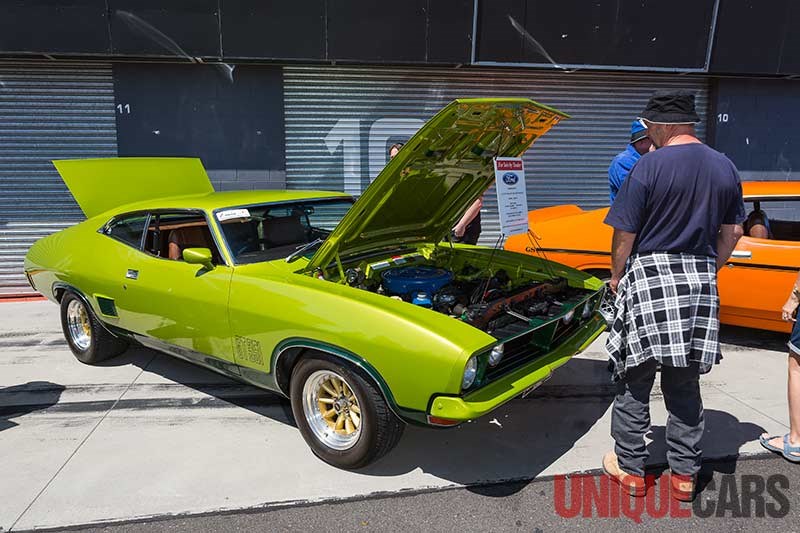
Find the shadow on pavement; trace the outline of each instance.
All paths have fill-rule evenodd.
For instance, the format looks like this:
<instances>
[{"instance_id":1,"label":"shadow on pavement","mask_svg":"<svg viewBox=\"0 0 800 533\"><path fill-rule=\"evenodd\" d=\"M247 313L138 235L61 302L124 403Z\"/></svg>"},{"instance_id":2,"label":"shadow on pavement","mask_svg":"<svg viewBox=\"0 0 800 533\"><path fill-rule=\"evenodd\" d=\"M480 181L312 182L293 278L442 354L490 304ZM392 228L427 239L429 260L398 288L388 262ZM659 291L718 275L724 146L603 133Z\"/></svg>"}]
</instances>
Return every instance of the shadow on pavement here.
<instances>
[{"instance_id":1,"label":"shadow on pavement","mask_svg":"<svg viewBox=\"0 0 800 533\"><path fill-rule=\"evenodd\" d=\"M555 373L552 379L526 398L513 400L490 414L452 429L438 429L408 426L398 446L381 460L357 472L370 476L397 476L418 469L442 479L468 486L468 490L489 496L505 496L522 490L534 477L543 473L574 447L579 449L574 453L596 457L598 466L605 449L596 449L596 443L581 444L581 440L606 413L613 401L615 388L611 383L606 360L574 358ZM290 403L282 396L237 382L186 362L143 348L137 347L104 364L111 366L131 364L210 397L199 402L194 398L186 398L186 408L205 408L238 406L278 422L294 426ZM709 409L705 413L706 420L704 443L713 442L714 457L737 457L741 446L756 439L763 430L759 425L740 421L728 413ZM663 426L653 426L649 437L653 440L648 447L652 462L666 464L666 449ZM154 407L166 403L170 407L184 407L179 400L162 394L159 400L129 400L139 404L126 407L146 408L151 401ZM171 382L146 384L151 387L175 387ZM501 492L494 486L499 482L509 482Z\"/></svg>"},{"instance_id":2,"label":"shadow on pavement","mask_svg":"<svg viewBox=\"0 0 800 533\"><path fill-rule=\"evenodd\" d=\"M782 352L786 352L789 334L771 331L748 328L728 325L721 325L719 340L724 345L722 351L754 348Z\"/></svg>"},{"instance_id":3,"label":"shadow on pavement","mask_svg":"<svg viewBox=\"0 0 800 533\"><path fill-rule=\"evenodd\" d=\"M101 363L97 366L117 366L132 365L208 396L199 401L195 398L173 398L160 393L155 399L121 399L114 409L141 409L163 407L174 407L190 409L208 409L229 407L233 405L296 428L289 403L282 395L242 383L217 373L162 353L139 346L133 346L121 355ZM168 389L175 386L170 383L142 383L140 380L139 385L149 387L155 391Z\"/></svg>"},{"instance_id":4,"label":"shadow on pavement","mask_svg":"<svg viewBox=\"0 0 800 533\"><path fill-rule=\"evenodd\" d=\"M743 445L756 440L766 430L762 427L756 424L741 421L727 412L709 409L704 411L705 425L701 446L704 451L704 457L708 456L708 452L713 452L714 457L727 459L704 462L698 477L698 494L703 490L716 472L723 474L733 474L736 470L736 462L739 457L739 450ZM666 453L667 449L665 441L665 426L657 426L653 425L648 436L652 441L647 447L651 462L655 461L654 465L648 468L648 472L658 476L668 471ZM714 441L714 450L707 450L710 441Z\"/></svg>"},{"instance_id":5,"label":"shadow on pavement","mask_svg":"<svg viewBox=\"0 0 800 533\"><path fill-rule=\"evenodd\" d=\"M610 381L606 361L575 358L556 372L552 380L525 399L516 399L484 417L449 430L409 427L397 448L380 461L359 472L367 475L388 476L403 474L418 468L435 476L457 483L471 485L468 490L489 496L503 496L519 491L531 480L576 446L580 447L579 441L607 411L613 399L612 389L601 385ZM514 480L522 482L509 484L503 494L498 494L497 490L479 485L483 483Z\"/></svg>"},{"instance_id":6,"label":"shadow on pavement","mask_svg":"<svg viewBox=\"0 0 800 533\"><path fill-rule=\"evenodd\" d=\"M417 469L456 483L472 485L503 480L530 480L570 450L606 412L613 398L606 361L575 358L555 372L551 380L524 399L516 399L483 417L450 429L438 429L408 426L398 446L385 457L358 473L373 476L395 476ZM224 406L232 404L284 424L295 426L289 402L281 396L231 380L186 362L140 347L135 347L117 357L102 364L110 366L131 364L212 397L207 401L187 398L185 408ZM136 399L130 406L121 401L116 408L147 408L149 400ZM174 398L152 400L154 407L167 402L168 407L182 407ZM169 383L146 385L154 387L175 387ZM484 490L475 486L476 493Z\"/></svg>"},{"instance_id":7,"label":"shadow on pavement","mask_svg":"<svg viewBox=\"0 0 800 533\"><path fill-rule=\"evenodd\" d=\"M65 388L63 385L46 381L31 381L24 384L0 388L0 431L14 427L20 424L11 421L12 418L18 418L35 411L46 409L56 404Z\"/></svg>"}]
</instances>

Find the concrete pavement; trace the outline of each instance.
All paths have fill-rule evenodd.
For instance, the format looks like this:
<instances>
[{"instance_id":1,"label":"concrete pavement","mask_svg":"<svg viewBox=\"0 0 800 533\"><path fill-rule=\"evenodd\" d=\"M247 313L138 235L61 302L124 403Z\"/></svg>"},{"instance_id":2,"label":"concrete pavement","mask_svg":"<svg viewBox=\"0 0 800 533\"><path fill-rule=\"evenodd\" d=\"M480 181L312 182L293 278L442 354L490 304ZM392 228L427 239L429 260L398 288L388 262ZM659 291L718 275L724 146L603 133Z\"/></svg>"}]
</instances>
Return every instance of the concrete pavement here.
<instances>
[{"instance_id":1,"label":"concrete pavement","mask_svg":"<svg viewBox=\"0 0 800 533\"><path fill-rule=\"evenodd\" d=\"M651 487L650 498L627 507L614 515L602 500L582 500L579 507L555 490L556 483L550 478L430 492L404 493L350 501L179 517L171 517L122 523L80 529L86 533L145 533L259 531L389 532L408 531L449 533L478 532L538 533L556 531L670 532L679 533L693 531L729 533L736 532L769 531L775 533L796 533L800 528L796 517L800 504L800 468L788 468L784 459L772 454L735 460L705 462L700 473L700 480L705 489L693 504L663 505L660 492ZM784 487L774 483L772 491L758 490L759 480L775 480L779 476L789 483ZM602 474L597 470L590 476L580 475L581 483L600 484ZM754 497L743 496L747 485Z\"/></svg>"},{"instance_id":2,"label":"concrete pavement","mask_svg":"<svg viewBox=\"0 0 800 533\"><path fill-rule=\"evenodd\" d=\"M601 454L611 447L609 407L613 396L600 340L528 398L515 400L491 415L451 430L408 428L398 447L380 462L360 472L342 472L313 457L292 422L287 401L146 349L132 349L101 367L83 366L72 357L61 335L57 307L48 301L0 304L0 457L4 457L0 490L0 526L6 530L49 527L326 500L512 480L598 468ZM762 431L787 432L785 337L780 335L732 328L724 330L724 362L701 380L706 412L705 457L718 458L762 452L756 438ZM656 385L652 407L651 463L665 462L663 436L666 414Z\"/></svg>"}]
</instances>

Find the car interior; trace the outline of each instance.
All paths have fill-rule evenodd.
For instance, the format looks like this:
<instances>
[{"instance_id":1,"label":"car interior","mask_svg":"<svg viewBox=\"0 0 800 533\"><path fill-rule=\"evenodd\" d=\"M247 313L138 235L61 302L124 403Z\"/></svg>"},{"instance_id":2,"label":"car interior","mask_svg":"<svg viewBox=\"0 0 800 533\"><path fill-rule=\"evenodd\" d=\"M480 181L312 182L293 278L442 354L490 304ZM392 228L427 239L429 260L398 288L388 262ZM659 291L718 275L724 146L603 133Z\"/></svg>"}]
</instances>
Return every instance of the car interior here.
<instances>
[{"instance_id":1,"label":"car interior","mask_svg":"<svg viewBox=\"0 0 800 533\"><path fill-rule=\"evenodd\" d=\"M183 250L190 248L208 248L212 254L212 263L221 265L221 258L204 216L191 214L172 214L166 213L154 215L151 219L145 240L145 251L155 256L173 260L182 261Z\"/></svg>"},{"instance_id":2,"label":"car interior","mask_svg":"<svg viewBox=\"0 0 800 533\"><path fill-rule=\"evenodd\" d=\"M263 218L250 217L225 221L221 223L223 231L233 254L238 259L247 257L255 253L262 259L285 257L293 252L297 247L309 242L311 229L302 221L302 213L290 213L284 216L267 216Z\"/></svg>"}]
</instances>

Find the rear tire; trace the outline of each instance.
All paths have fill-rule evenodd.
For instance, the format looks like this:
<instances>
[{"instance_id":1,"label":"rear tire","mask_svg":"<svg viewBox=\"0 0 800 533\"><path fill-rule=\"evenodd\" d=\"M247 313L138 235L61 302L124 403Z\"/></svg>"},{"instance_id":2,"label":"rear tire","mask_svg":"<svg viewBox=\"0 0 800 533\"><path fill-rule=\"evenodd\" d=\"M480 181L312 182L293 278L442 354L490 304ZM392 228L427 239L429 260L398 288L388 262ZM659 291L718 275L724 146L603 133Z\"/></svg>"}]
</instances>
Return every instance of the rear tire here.
<instances>
[{"instance_id":1,"label":"rear tire","mask_svg":"<svg viewBox=\"0 0 800 533\"><path fill-rule=\"evenodd\" d=\"M398 443L405 426L394 414L375 385L350 366L320 354L313 357L300 360L293 370L290 385L291 406L296 423L303 437L315 455L327 463L342 469L355 469L364 467L386 454Z\"/></svg>"},{"instance_id":2,"label":"rear tire","mask_svg":"<svg viewBox=\"0 0 800 533\"><path fill-rule=\"evenodd\" d=\"M61 320L63 333L74 356L81 362L87 364L96 364L124 352L128 346L128 342L108 332L82 298L72 291L66 291L61 300Z\"/></svg>"}]
</instances>

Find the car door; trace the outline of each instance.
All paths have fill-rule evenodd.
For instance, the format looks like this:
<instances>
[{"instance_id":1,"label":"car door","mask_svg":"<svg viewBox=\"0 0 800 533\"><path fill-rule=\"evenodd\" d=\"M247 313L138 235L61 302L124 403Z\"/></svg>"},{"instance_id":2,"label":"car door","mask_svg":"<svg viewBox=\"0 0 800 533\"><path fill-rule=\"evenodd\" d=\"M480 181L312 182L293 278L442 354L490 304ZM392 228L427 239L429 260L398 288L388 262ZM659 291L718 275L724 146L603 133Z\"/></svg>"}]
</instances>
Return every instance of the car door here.
<instances>
[{"instance_id":1,"label":"car door","mask_svg":"<svg viewBox=\"0 0 800 533\"><path fill-rule=\"evenodd\" d=\"M188 359L203 359L197 362L229 370L234 368L231 337L227 306L233 269L222 260L216 243L208 230L207 220L201 212L182 211L155 213L151 216L143 251L129 258L125 270L124 293L116 302L126 316L129 329L143 337L141 342ZM171 254L175 244L179 250L188 248L207 247L212 250L213 268L184 262L180 254ZM209 233L199 241L191 242L191 232L185 232L188 228ZM206 356L217 358L216 362Z\"/></svg>"},{"instance_id":2,"label":"car door","mask_svg":"<svg viewBox=\"0 0 800 533\"><path fill-rule=\"evenodd\" d=\"M793 285L800 262L800 242L792 241L759 239L746 236L741 238L729 261L719 274L718 284L721 303L720 315L723 322L748 327L790 332L790 324L781 320L781 309Z\"/></svg>"}]
</instances>

